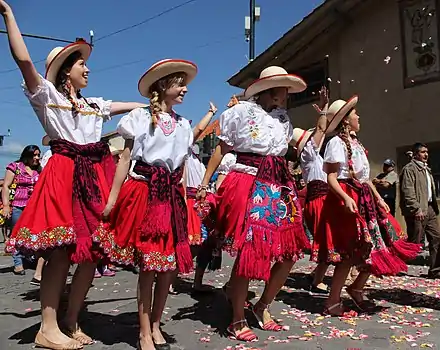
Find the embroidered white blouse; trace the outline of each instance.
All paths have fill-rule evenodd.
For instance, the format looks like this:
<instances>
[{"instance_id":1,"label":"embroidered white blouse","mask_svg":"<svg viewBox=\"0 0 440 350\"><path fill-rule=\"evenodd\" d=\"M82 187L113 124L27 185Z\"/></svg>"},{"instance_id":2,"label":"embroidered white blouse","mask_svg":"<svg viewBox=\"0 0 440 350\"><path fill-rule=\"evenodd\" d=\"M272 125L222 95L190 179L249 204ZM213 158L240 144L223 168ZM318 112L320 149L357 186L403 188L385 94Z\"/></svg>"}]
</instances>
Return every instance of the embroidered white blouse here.
<instances>
[{"instance_id":1,"label":"embroidered white blouse","mask_svg":"<svg viewBox=\"0 0 440 350\"><path fill-rule=\"evenodd\" d=\"M82 99L78 101L80 111L75 117L72 112L72 105L64 95L58 91L52 83L40 76L41 84L37 87L37 91L34 93L29 92L24 82L22 85L26 96L29 100L35 112L47 135L52 139L62 139L79 144L86 144L100 141L102 132L103 122L111 119L110 114L112 101L101 99L103 98L86 98L88 102L97 104L99 111L92 108Z\"/></svg>"},{"instance_id":2,"label":"embroidered white blouse","mask_svg":"<svg viewBox=\"0 0 440 350\"><path fill-rule=\"evenodd\" d=\"M202 183L204 175L205 175L206 169L203 163L193 154L191 154L186 161L185 167L186 181L186 186L189 187L196 188Z\"/></svg>"},{"instance_id":3,"label":"embroidered white blouse","mask_svg":"<svg viewBox=\"0 0 440 350\"><path fill-rule=\"evenodd\" d=\"M230 146L237 152L248 152L263 155L284 156L287 152L289 143L293 136L293 128L291 124L286 110L279 108L268 113L260 106L253 102L243 101L226 110L220 117L220 127L221 133L218 138ZM235 170L255 175L257 169L236 163L232 165L230 171Z\"/></svg>"},{"instance_id":4,"label":"embroidered white blouse","mask_svg":"<svg viewBox=\"0 0 440 350\"><path fill-rule=\"evenodd\" d=\"M347 148L343 140L338 136L334 136L328 143L325 151L324 160L325 163L339 163L338 179L347 179L351 178L349 170ZM357 142L351 139L353 169L356 177L359 181L364 182L368 181L370 177L370 168L368 159L362 146Z\"/></svg>"},{"instance_id":5,"label":"embroidered white blouse","mask_svg":"<svg viewBox=\"0 0 440 350\"><path fill-rule=\"evenodd\" d=\"M230 167L236 163L236 154L232 153L229 153L225 154L217 170L219 174L226 175L230 172Z\"/></svg>"},{"instance_id":6,"label":"embroidered white blouse","mask_svg":"<svg viewBox=\"0 0 440 350\"><path fill-rule=\"evenodd\" d=\"M319 152L320 150L313 139L312 137L306 144L301 154L300 162L302 173L303 178L306 183L316 180L327 182L327 175L323 169L324 161L322 157Z\"/></svg>"},{"instance_id":7,"label":"embroidered white blouse","mask_svg":"<svg viewBox=\"0 0 440 350\"><path fill-rule=\"evenodd\" d=\"M138 108L133 110L119 121L117 128L118 133L125 139L134 139L133 149L131 156L132 160L141 160L146 163L152 165L165 167L172 172L183 164L190 152L190 147L193 143L193 133L189 121L186 119L177 115L174 117L167 113L160 114L157 126L153 129L151 121L151 115L148 108Z\"/></svg>"}]
</instances>

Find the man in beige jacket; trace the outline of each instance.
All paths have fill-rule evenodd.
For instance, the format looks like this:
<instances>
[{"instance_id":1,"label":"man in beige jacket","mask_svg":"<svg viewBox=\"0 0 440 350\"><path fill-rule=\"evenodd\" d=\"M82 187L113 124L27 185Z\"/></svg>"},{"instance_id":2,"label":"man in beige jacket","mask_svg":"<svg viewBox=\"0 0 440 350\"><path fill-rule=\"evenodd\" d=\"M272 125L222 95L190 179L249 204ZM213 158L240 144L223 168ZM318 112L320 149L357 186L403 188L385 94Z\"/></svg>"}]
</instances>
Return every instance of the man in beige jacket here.
<instances>
[{"instance_id":1,"label":"man in beige jacket","mask_svg":"<svg viewBox=\"0 0 440 350\"><path fill-rule=\"evenodd\" d=\"M400 177L400 206L407 225L408 241L416 243L422 243L426 234L429 245L430 257L431 262L428 277L431 278L440 278L440 254L439 250L440 240L440 231L437 217L439 210L436 199L436 190L434 180L432 176L431 171L427 164L428 160L428 149L425 144L417 143L413 145L413 158L402 170Z\"/></svg>"}]
</instances>

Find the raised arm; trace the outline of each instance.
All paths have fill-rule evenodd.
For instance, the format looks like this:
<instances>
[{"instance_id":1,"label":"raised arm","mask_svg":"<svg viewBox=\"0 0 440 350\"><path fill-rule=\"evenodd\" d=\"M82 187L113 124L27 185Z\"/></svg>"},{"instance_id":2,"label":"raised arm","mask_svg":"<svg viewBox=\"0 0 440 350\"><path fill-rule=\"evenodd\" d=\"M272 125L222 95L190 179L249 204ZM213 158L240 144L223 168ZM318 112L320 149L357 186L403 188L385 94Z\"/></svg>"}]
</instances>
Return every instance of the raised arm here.
<instances>
[{"instance_id":1,"label":"raised arm","mask_svg":"<svg viewBox=\"0 0 440 350\"><path fill-rule=\"evenodd\" d=\"M196 126L193 131L194 141L195 142L203 131L204 131L209 124L213 117L217 111L217 107L211 102L210 103L210 108L208 112Z\"/></svg>"},{"instance_id":2,"label":"raised arm","mask_svg":"<svg viewBox=\"0 0 440 350\"><path fill-rule=\"evenodd\" d=\"M135 102L112 102L111 105L111 109L110 114L111 116L128 113L134 109L139 108L144 108L148 106L149 105L141 103Z\"/></svg>"},{"instance_id":3,"label":"raised arm","mask_svg":"<svg viewBox=\"0 0 440 350\"><path fill-rule=\"evenodd\" d=\"M135 141L131 139L125 141L125 146L118 163L110 194L108 200L107 204L104 210L103 215L105 218L109 215L114 206L118 196L121 188L128 174L130 166L131 160L131 153L133 146L133 141Z\"/></svg>"},{"instance_id":4,"label":"raised arm","mask_svg":"<svg viewBox=\"0 0 440 350\"><path fill-rule=\"evenodd\" d=\"M320 96L320 102L319 106L315 104L313 106L317 111L320 115L316 127L316 129L313 135L313 140L315 145L319 146L322 140L325 136L325 134L327 127L327 118L326 116L328 108L329 100L329 94L327 89L324 85L319 92Z\"/></svg>"},{"instance_id":5,"label":"raised arm","mask_svg":"<svg viewBox=\"0 0 440 350\"><path fill-rule=\"evenodd\" d=\"M37 88L40 84L40 77L32 61L18 26L11 8L4 0L0 0L0 12L3 17L6 28L8 32L8 37L11 53L21 72L28 90L32 93L36 92Z\"/></svg>"}]
</instances>

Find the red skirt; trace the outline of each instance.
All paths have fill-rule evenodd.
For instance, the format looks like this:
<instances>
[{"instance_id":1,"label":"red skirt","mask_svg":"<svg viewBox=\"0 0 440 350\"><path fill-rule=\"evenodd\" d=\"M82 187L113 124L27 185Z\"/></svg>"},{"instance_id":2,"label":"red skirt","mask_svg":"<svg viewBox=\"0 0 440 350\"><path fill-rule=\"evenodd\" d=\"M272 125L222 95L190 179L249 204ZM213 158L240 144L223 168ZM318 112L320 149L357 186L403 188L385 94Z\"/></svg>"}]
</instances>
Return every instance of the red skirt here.
<instances>
[{"instance_id":1,"label":"red skirt","mask_svg":"<svg viewBox=\"0 0 440 350\"><path fill-rule=\"evenodd\" d=\"M54 154L49 160L43 171L28 203L17 223L6 246L6 251L12 253L18 250L23 251L46 251L63 246L68 247L69 255L72 263L79 263L87 261L96 261L104 257L98 247L92 244L94 237L99 231L94 230L91 237L86 237L80 242L76 239L73 203L73 181L74 163L72 159L59 154ZM94 212L101 214L107 202L110 186L107 181L103 168L97 162L94 166L97 176L97 183L99 187L102 199L100 203L94 204ZM96 216L94 220L100 220Z\"/></svg>"},{"instance_id":2,"label":"red skirt","mask_svg":"<svg viewBox=\"0 0 440 350\"><path fill-rule=\"evenodd\" d=\"M196 199L187 197L188 220L188 237L190 245L199 245L203 243L201 227L202 223L200 218L197 213L194 207L196 203Z\"/></svg>"},{"instance_id":3,"label":"red skirt","mask_svg":"<svg viewBox=\"0 0 440 350\"><path fill-rule=\"evenodd\" d=\"M231 172L226 176L215 197L216 201L215 205L217 230L224 235L225 242L223 248L238 259L236 263L238 275L251 279L268 280L270 276L271 263L286 260L291 260L295 261L303 256L303 251L310 246L304 231L301 214L295 222L294 229L274 232L269 240L265 234L261 235L254 231L251 245L243 242L247 241L246 221L248 200L256 177L248 174L237 172ZM247 258L242 259L245 253Z\"/></svg>"},{"instance_id":4,"label":"red skirt","mask_svg":"<svg viewBox=\"0 0 440 350\"><path fill-rule=\"evenodd\" d=\"M322 216L322 211L326 197L326 195L323 195L306 202L304 210L304 218L307 226L313 238L315 238L321 224ZM318 253L320 249L319 240L314 239L312 245L310 261L317 261Z\"/></svg>"},{"instance_id":5,"label":"red skirt","mask_svg":"<svg viewBox=\"0 0 440 350\"><path fill-rule=\"evenodd\" d=\"M406 242L406 237L390 214L383 222L372 221L367 223L359 213L355 214L349 213L346 209L344 203L337 195L330 191L323 204L322 217L315 235L314 246L319 248L313 259L318 262L335 263L350 259L357 265L368 268L371 273L378 276L387 275L394 275L407 270L407 266L404 260L415 258L420 250L420 246ZM355 202L359 204L359 196L357 191L346 183L340 182L341 187Z\"/></svg>"},{"instance_id":6,"label":"red skirt","mask_svg":"<svg viewBox=\"0 0 440 350\"><path fill-rule=\"evenodd\" d=\"M151 238L143 238L139 229L145 216L146 209L148 206L148 196L149 190L148 183L142 180L130 179L123 184L108 223L104 223L94 241L98 243L108 256L112 262L125 265L139 265L145 271L154 271L161 272L172 271L177 268L177 263L174 236L172 231L167 235Z\"/></svg>"}]
</instances>

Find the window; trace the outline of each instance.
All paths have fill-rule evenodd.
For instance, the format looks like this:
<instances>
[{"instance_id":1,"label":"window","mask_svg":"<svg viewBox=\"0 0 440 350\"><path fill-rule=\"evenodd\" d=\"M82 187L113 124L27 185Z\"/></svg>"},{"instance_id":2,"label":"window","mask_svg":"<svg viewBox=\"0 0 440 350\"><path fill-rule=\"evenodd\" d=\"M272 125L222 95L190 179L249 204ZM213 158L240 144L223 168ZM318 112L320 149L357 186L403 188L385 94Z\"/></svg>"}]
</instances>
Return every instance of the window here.
<instances>
[{"instance_id":1,"label":"window","mask_svg":"<svg viewBox=\"0 0 440 350\"><path fill-rule=\"evenodd\" d=\"M425 144L428 146L429 154L429 160L428 162L431 169L435 184L436 193L436 197L439 198L440 196L440 190L439 192L440 186L440 142L433 142ZM409 159L405 152L412 150L412 145L407 146L399 147L397 149L397 166L400 171L409 161Z\"/></svg>"},{"instance_id":2,"label":"window","mask_svg":"<svg viewBox=\"0 0 440 350\"><path fill-rule=\"evenodd\" d=\"M440 62L438 58L440 54L439 29L438 23L439 19L438 14L439 3L438 0L400 0L399 3L402 50L400 50L402 54L404 85L405 88L410 88L418 85L440 80Z\"/></svg>"},{"instance_id":3,"label":"window","mask_svg":"<svg viewBox=\"0 0 440 350\"><path fill-rule=\"evenodd\" d=\"M319 96L318 93L323 85L329 87L327 79L328 73L328 60L323 60L325 61L318 62L302 69L296 70L292 73L296 74L306 81L308 86L306 90L300 93L294 94L290 94L288 102L288 109L293 108L319 100Z\"/></svg>"}]
</instances>

